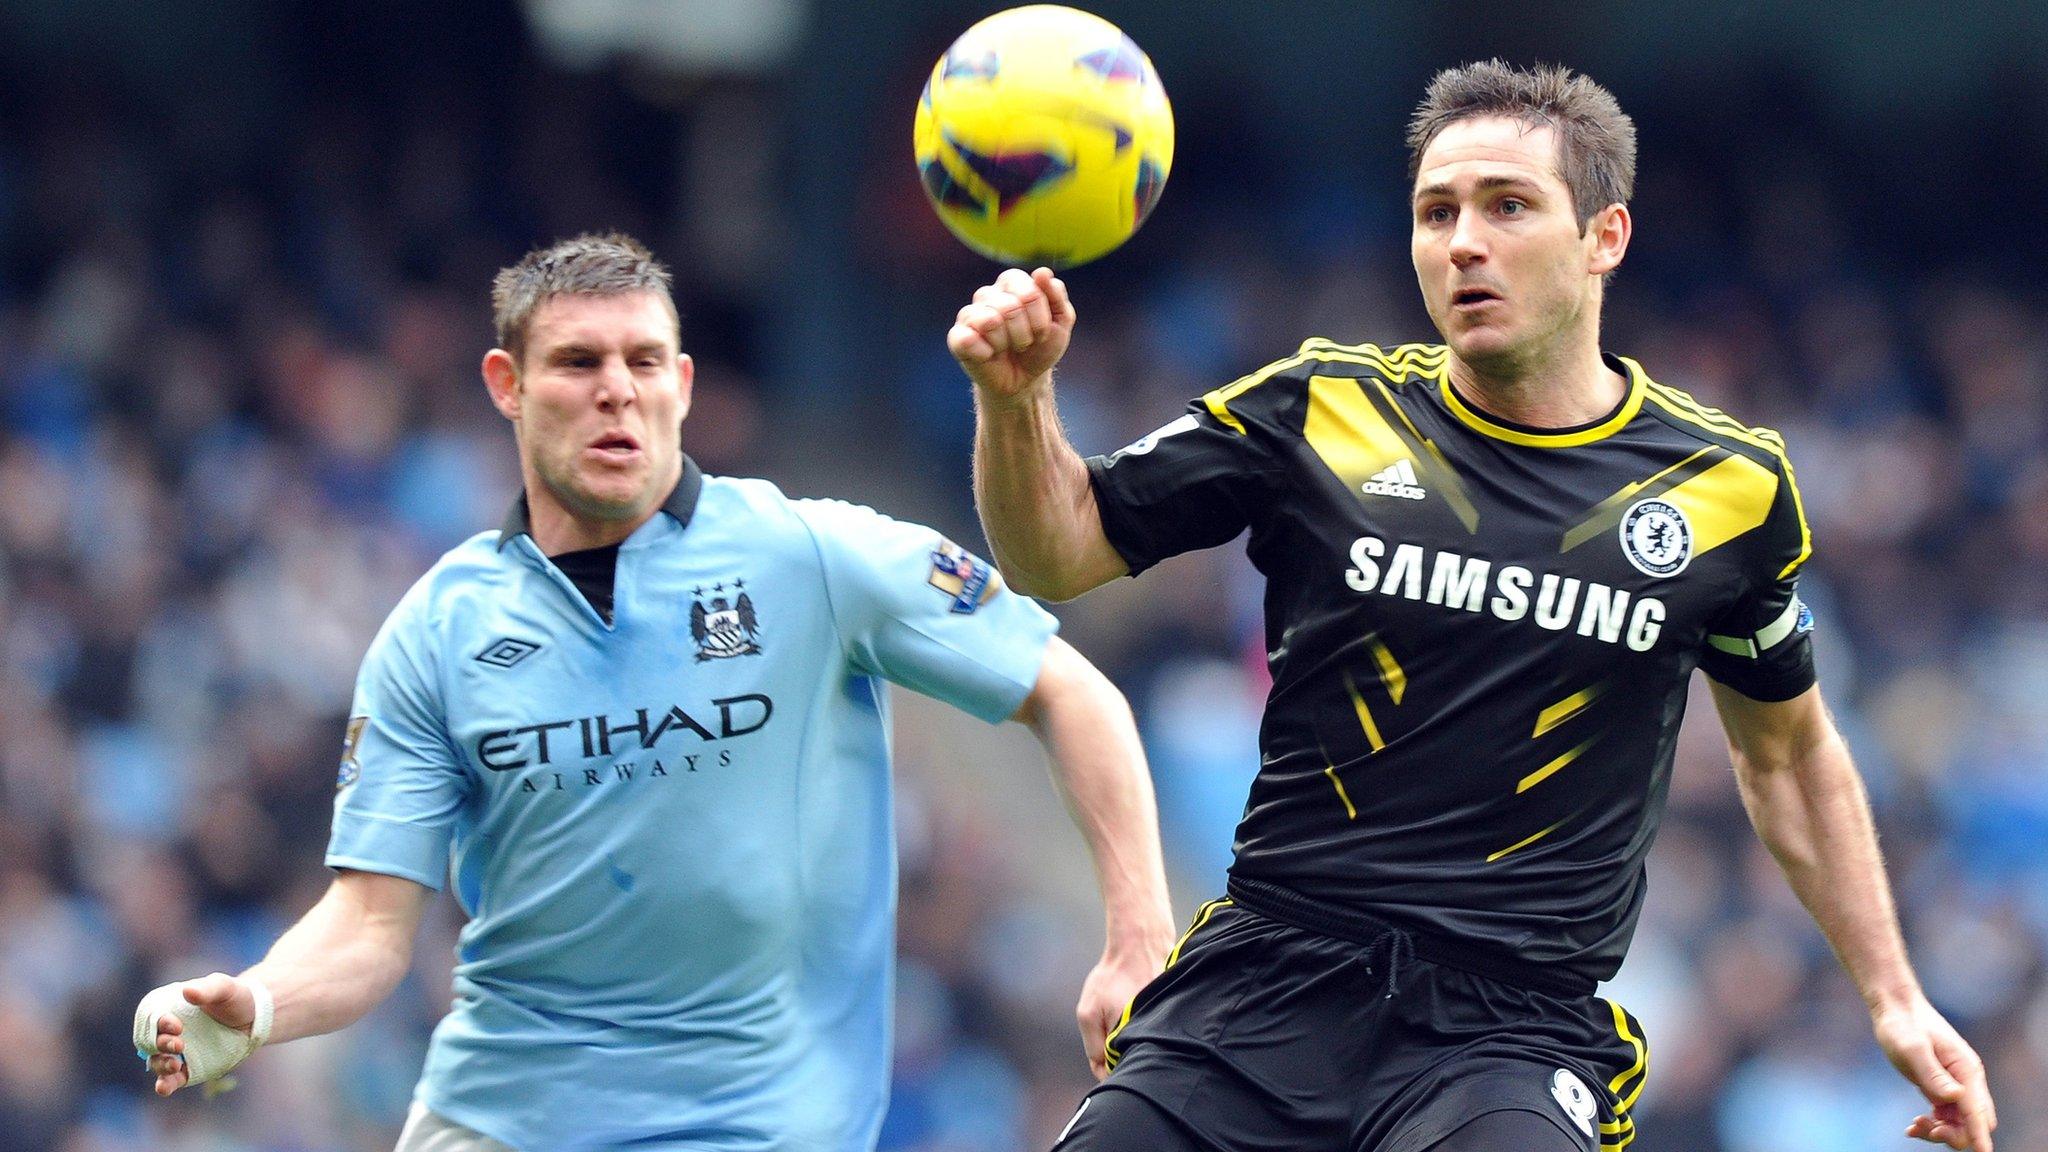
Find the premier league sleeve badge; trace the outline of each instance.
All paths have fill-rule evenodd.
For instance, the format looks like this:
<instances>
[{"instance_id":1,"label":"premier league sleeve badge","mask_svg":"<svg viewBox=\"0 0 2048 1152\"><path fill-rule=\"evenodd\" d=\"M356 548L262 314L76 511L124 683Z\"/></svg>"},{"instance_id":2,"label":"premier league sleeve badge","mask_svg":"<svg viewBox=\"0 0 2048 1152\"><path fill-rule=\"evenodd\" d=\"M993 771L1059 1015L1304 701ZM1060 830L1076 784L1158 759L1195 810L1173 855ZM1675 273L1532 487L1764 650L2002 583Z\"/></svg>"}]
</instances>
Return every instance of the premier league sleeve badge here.
<instances>
[{"instance_id":1,"label":"premier league sleeve badge","mask_svg":"<svg viewBox=\"0 0 2048 1152\"><path fill-rule=\"evenodd\" d=\"M370 720L368 715L350 717L347 723L336 785L337 791L345 790L361 777L361 769L358 754L363 734Z\"/></svg>"},{"instance_id":2,"label":"premier league sleeve badge","mask_svg":"<svg viewBox=\"0 0 2048 1152\"><path fill-rule=\"evenodd\" d=\"M992 597L999 587L999 578L988 564L948 540L942 539L930 555L932 566L927 583L952 598L951 612L969 615Z\"/></svg>"}]
</instances>

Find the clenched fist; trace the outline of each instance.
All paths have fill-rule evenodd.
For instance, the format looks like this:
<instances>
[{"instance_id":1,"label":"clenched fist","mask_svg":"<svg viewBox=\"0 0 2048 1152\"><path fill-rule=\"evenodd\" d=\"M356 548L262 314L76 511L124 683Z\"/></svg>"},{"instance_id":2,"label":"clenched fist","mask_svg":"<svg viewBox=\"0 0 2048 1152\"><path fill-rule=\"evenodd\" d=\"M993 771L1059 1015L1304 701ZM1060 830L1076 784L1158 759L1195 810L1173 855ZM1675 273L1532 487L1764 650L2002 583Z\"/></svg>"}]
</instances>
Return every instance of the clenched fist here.
<instances>
[{"instance_id":1,"label":"clenched fist","mask_svg":"<svg viewBox=\"0 0 2048 1152\"><path fill-rule=\"evenodd\" d=\"M1014 268L1003 271L994 282L975 291L973 302L961 308L947 337L948 347L978 389L994 400L1016 400L1040 384L1063 355L1071 337L1076 315L1065 285L1049 268L1041 267L1030 273Z\"/></svg>"}]
</instances>

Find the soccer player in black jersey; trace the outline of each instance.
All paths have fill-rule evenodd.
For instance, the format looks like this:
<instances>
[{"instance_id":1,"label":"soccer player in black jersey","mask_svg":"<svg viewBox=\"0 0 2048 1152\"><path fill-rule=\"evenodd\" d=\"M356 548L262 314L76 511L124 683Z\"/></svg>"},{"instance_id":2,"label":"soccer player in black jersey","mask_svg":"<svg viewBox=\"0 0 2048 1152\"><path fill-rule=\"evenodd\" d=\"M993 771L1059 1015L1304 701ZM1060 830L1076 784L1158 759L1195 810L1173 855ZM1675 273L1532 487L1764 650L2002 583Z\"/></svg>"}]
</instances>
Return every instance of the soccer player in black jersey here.
<instances>
[{"instance_id":1,"label":"soccer player in black jersey","mask_svg":"<svg viewBox=\"0 0 2048 1152\"><path fill-rule=\"evenodd\" d=\"M947 340L976 387L976 496L996 557L1015 588L1059 600L1249 529L1249 554L1264 576L1271 687L1261 753L1225 896L1205 906L1160 976L1137 997L1110 1043L1112 1070L1060 1139L1064 1151L1310 1149L1364 1152L1618 1152L1630 1143L1649 1056L1641 1027L1594 988L1618 970L1645 897L1644 859L1661 814L1690 672L1707 672L1752 821L1868 1003L1878 1044L1930 1102L1907 1133L1933 1142L1991 1152L1995 1116L1978 1056L1924 998L1904 949L1860 780L1817 690L1798 576L1811 544L1783 442L1667 387L1598 342L1604 278L1622 262L1631 234L1634 127L1604 88L1558 67L1524 71L1492 61L1439 73L1411 122L1413 265L1443 345L1345 346L1322 340L1195 401L1180 418L1118 453L1083 461L1060 433L1051 376L1076 322L1066 287L1048 269L1006 271L961 310Z\"/></svg>"}]
</instances>

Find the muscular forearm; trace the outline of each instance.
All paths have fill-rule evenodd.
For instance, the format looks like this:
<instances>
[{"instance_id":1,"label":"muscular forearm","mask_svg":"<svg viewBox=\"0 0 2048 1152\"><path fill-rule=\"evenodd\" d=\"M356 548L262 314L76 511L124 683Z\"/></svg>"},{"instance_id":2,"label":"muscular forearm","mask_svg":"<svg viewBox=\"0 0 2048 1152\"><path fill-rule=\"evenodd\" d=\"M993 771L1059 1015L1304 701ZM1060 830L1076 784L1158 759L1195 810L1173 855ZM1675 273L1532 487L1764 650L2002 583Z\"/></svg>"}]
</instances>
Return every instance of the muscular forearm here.
<instances>
[{"instance_id":1,"label":"muscular forearm","mask_svg":"<svg viewBox=\"0 0 2048 1152\"><path fill-rule=\"evenodd\" d=\"M276 1003L270 1043L338 1030L361 1018L393 991L409 967L412 942L428 893L424 887L391 877L357 875L352 882L337 882L301 920L279 938L262 961L244 975L264 981Z\"/></svg>"},{"instance_id":2,"label":"muscular forearm","mask_svg":"<svg viewBox=\"0 0 2048 1152\"><path fill-rule=\"evenodd\" d=\"M977 388L974 484L977 506L997 562L1014 589L1026 594L1058 600L1069 599L1125 573L1129 569L1105 539L1086 466L1062 432L1048 377L1017 399L993 399Z\"/></svg>"},{"instance_id":3,"label":"muscular forearm","mask_svg":"<svg viewBox=\"0 0 2048 1152\"><path fill-rule=\"evenodd\" d=\"M1892 1064L1913 1082L1933 1107L1908 1125L1908 1136L1989 1152L1996 1116L1976 1053L1926 1000L1908 961L1861 780L1815 686L1788 700L1762 701L1709 681L1728 737L1741 793L1752 822L1829 941L1870 1008L1874 1035Z\"/></svg>"},{"instance_id":4,"label":"muscular forearm","mask_svg":"<svg viewBox=\"0 0 2048 1152\"><path fill-rule=\"evenodd\" d=\"M1057 785L1089 847L1101 887L1107 918L1107 952L1148 958L1156 965L1171 948L1174 930L1161 853L1153 790L1128 704L1104 676L1057 639L1047 657L1051 676L1027 720L1048 751Z\"/></svg>"},{"instance_id":5,"label":"muscular forearm","mask_svg":"<svg viewBox=\"0 0 2048 1152\"><path fill-rule=\"evenodd\" d=\"M1736 766L1743 797L1757 831L1780 865L1798 897L1810 911L1873 1012L1905 1003L1921 995L1905 950L1863 786L1845 746L1830 724L1812 746L1795 750L1786 764L1766 769L1735 750Z\"/></svg>"}]
</instances>

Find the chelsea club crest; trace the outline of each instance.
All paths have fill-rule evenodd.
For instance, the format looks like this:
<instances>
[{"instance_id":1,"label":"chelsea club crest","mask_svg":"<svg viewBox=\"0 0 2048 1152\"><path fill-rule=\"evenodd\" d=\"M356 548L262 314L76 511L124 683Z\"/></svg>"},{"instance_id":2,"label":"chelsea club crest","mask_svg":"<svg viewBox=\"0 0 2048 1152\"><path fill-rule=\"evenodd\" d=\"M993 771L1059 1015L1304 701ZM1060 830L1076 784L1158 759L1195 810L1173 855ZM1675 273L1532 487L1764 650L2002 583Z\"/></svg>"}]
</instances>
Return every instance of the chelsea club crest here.
<instances>
[{"instance_id":1,"label":"chelsea club crest","mask_svg":"<svg viewBox=\"0 0 2048 1152\"><path fill-rule=\"evenodd\" d=\"M692 589L694 598L691 613L691 635L697 646L696 660L700 662L762 653L758 638L759 627L754 604L743 588L743 582L735 581L732 587L737 596L730 602L723 594L727 585L717 583L711 590L713 595L707 604L702 587Z\"/></svg>"},{"instance_id":2,"label":"chelsea club crest","mask_svg":"<svg viewBox=\"0 0 2048 1152\"><path fill-rule=\"evenodd\" d=\"M1624 515L1619 526L1620 545L1632 565L1647 575L1658 577L1674 576L1685 569L1691 557L1692 545L1690 525L1683 511L1666 500L1644 499L1631 506Z\"/></svg>"}]
</instances>

